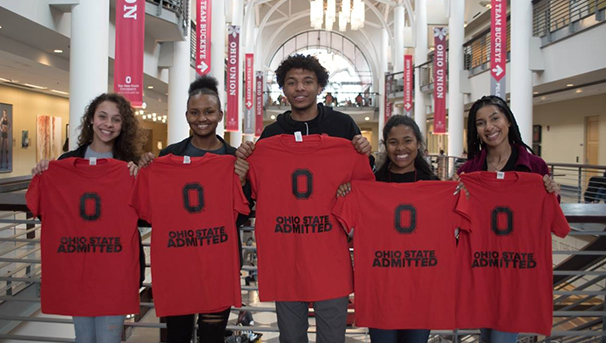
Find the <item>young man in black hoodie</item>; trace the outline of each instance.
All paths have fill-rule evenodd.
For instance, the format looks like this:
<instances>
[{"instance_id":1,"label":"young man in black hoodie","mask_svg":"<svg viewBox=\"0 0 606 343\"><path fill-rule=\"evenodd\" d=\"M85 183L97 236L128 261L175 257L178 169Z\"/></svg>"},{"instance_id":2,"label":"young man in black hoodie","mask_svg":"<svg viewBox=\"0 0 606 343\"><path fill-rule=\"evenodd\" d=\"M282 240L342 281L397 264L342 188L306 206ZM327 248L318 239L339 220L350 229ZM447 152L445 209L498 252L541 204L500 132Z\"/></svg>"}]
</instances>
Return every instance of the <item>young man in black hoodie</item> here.
<instances>
[{"instance_id":1,"label":"young man in black hoodie","mask_svg":"<svg viewBox=\"0 0 606 343\"><path fill-rule=\"evenodd\" d=\"M276 76L278 84L282 89L291 106L291 110L278 115L276 122L268 126L263 130L260 139L282 134L293 134L298 131L303 135L316 134L327 134L333 137L340 137L351 141L354 147L359 153L367 155L372 159L370 155L371 146L367 139L361 135L360 129L349 115L336 111L317 102L317 97L328 83L329 74L315 57L297 54L289 57L283 61L276 71ZM294 343L307 342L307 318L308 304L300 302L284 302L276 301L276 307L281 343ZM329 330L319 330L317 334L318 342L344 342L348 300L347 296L342 298L323 300L315 304L317 320L323 320L328 325L322 325ZM253 142L248 141L243 143L236 152L238 159L236 163L237 168L248 170L248 163L244 160L252 154L255 147Z\"/></svg>"}]
</instances>

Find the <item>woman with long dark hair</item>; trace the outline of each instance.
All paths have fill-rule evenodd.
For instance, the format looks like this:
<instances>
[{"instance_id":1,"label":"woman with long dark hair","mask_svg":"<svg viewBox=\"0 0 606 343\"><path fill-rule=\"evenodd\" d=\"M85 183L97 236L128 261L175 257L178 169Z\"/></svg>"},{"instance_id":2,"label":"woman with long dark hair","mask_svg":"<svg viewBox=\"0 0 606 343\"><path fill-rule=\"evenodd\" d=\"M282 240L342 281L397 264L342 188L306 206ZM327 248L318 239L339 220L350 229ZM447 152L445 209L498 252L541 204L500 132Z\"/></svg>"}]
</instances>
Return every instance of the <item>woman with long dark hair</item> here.
<instances>
[{"instance_id":1,"label":"woman with long dark hair","mask_svg":"<svg viewBox=\"0 0 606 343\"><path fill-rule=\"evenodd\" d=\"M385 125L382 132L382 143L385 147L385 151L382 157L382 164L375 173L376 181L399 183L417 182L423 180L440 180L432 171L424 157L425 145L421 131L413 119L407 116L399 115L393 115ZM369 328L372 343L423 343L428 341L430 329L401 329L389 330L373 328ZM350 191L350 184L348 183L340 186L337 195L344 196Z\"/></svg>"},{"instance_id":2,"label":"woman with long dark hair","mask_svg":"<svg viewBox=\"0 0 606 343\"><path fill-rule=\"evenodd\" d=\"M523 142L518 125L510 108L504 100L496 96L484 96L473 104L469 112L467 133L468 161L460 167L453 177L455 181L459 180L459 174L477 171L486 171L499 172L512 171L536 173L542 175L546 190L551 193L559 193L559 186L549 176L549 168L543 159L535 155L531 148ZM482 342L493 343L513 343L517 341L518 333L500 331L495 329L487 328L480 328Z\"/></svg>"}]
</instances>

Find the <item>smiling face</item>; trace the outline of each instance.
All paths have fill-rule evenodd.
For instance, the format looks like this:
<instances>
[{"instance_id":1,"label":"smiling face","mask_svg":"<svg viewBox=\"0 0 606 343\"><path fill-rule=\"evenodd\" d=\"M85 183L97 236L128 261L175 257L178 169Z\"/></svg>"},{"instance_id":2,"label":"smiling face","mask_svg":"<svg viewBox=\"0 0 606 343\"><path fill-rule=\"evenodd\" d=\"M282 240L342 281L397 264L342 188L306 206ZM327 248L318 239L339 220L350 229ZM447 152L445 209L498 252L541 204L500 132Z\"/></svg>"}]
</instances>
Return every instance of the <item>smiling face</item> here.
<instances>
[{"instance_id":1,"label":"smiling face","mask_svg":"<svg viewBox=\"0 0 606 343\"><path fill-rule=\"evenodd\" d=\"M291 69L286 74L283 89L285 95L291 105L292 109L302 111L309 109L317 104L317 96L321 93L322 89L318 82L316 74L312 71L303 69Z\"/></svg>"},{"instance_id":2,"label":"smiling face","mask_svg":"<svg viewBox=\"0 0 606 343\"><path fill-rule=\"evenodd\" d=\"M481 141L489 148L495 148L503 144L509 144L508 137L511 124L503 112L495 105L486 105L478 110L476 116L476 128Z\"/></svg>"},{"instance_id":3,"label":"smiling face","mask_svg":"<svg viewBox=\"0 0 606 343\"><path fill-rule=\"evenodd\" d=\"M418 142L413 129L409 126L405 125L396 125L389 132L385 143L386 147L387 156L391 162L390 169L392 172L401 174L415 170L414 161L417 156L418 150Z\"/></svg>"},{"instance_id":4,"label":"smiling face","mask_svg":"<svg viewBox=\"0 0 606 343\"><path fill-rule=\"evenodd\" d=\"M94 113L92 122L93 136L93 144L109 145L113 146L115 139L119 136L121 132L123 119L119 111L119 109L116 103L109 101L102 101L97 107Z\"/></svg>"},{"instance_id":5,"label":"smiling face","mask_svg":"<svg viewBox=\"0 0 606 343\"><path fill-rule=\"evenodd\" d=\"M203 137L214 136L216 133L216 129L224 114L220 111L218 99L215 95L207 94L198 94L190 97L186 114L187 121L195 136Z\"/></svg>"}]
</instances>

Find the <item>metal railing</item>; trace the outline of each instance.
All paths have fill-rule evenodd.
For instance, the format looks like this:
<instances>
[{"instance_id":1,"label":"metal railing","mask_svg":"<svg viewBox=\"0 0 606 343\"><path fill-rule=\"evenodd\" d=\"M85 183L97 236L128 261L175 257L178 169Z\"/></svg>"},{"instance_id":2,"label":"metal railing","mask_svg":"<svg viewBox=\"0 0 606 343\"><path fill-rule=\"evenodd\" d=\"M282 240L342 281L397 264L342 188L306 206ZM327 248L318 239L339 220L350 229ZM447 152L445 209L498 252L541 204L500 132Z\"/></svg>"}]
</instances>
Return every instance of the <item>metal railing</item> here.
<instances>
[{"instance_id":1,"label":"metal railing","mask_svg":"<svg viewBox=\"0 0 606 343\"><path fill-rule=\"evenodd\" d=\"M331 92L332 100L327 96L327 92L324 92L316 98L318 102L322 102L326 106L337 107L360 108L372 109L377 106L377 99L378 93L342 92ZM290 106L287 99L281 91L268 91L265 105L289 108Z\"/></svg>"},{"instance_id":2,"label":"metal railing","mask_svg":"<svg viewBox=\"0 0 606 343\"><path fill-rule=\"evenodd\" d=\"M572 222L574 229L567 240L554 239L554 322L552 336L542 340L574 340L578 342L594 341L604 334L601 328L605 316L604 303L606 272L606 253L596 248L597 241L606 240L604 223L576 228ZM28 220L24 212L9 212L0 217L0 322L5 324L5 330L0 332L0 339L8 339L50 342L74 342L72 337L51 337L16 334L10 329L25 323L35 324L70 325L73 321L68 317L51 317L39 316L39 303L40 271L41 263L38 238L25 238L33 233L39 238L39 220ZM255 277L249 278L256 273L256 249L246 237L254 237L254 227L245 227L242 234L243 240L249 244L243 243L245 265L243 271L243 301L248 304L240 309L231 309L236 313L241 310L275 315L275 307L259 303L256 296L257 290ZM167 326L156 317L143 321L136 316L129 316L125 323L125 341L129 341L128 335L134 336L140 330L156 330L150 342L160 342L161 330ZM478 330L432 330L430 342L436 342L454 338L458 341L475 342L479 341ZM278 329L275 325L257 324L251 327L236 326L234 322L230 321L227 330L260 332L266 335L276 335ZM12 306L16 304L29 305L35 309L30 314L10 313L2 313L3 306ZM348 327L346 334L354 339L368 342L367 328ZM585 259L591 257L593 262L582 268L571 267L570 262L579 257ZM154 305L151 299L145 300L141 299L141 309L153 309ZM522 334L519 341L536 341L537 336ZM311 324L309 332L316 333L316 326ZM152 284L145 282L144 288L148 288ZM350 315L355 315L354 309L349 309ZM145 243L145 250L149 249L149 244ZM143 342L140 337L136 342Z\"/></svg>"},{"instance_id":3,"label":"metal railing","mask_svg":"<svg viewBox=\"0 0 606 343\"><path fill-rule=\"evenodd\" d=\"M490 28L487 29L475 37L463 44L464 62L464 69L469 71L471 76L489 69L490 68L491 42L491 33ZM507 42L506 41L507 62L510 58L511 41L510 26L510 19L508 16L507 21L506 32Z\"/></svg>"},{"instance_id":4,"label":"metal railing","mask_svg":"<svg viewBox=\"0 0 606 343\"><path fill-rule=\"evenodd\" d=\"M551 176L560 186L561 203L598 203L602 201L606 202L606 166L582 164L548 163ZM430 155L429 158L432 168L438 177L443 180L450 179L455 171L466 161L466 159L454 156L438 155Z\"/></svg>"},{"instance_id":5,"label":"metal railing","mask_svg":"<svg viewBox=\"0 0 606 343\"><path fill-rule=\"evenodd\" d=\"M537 37L548 37L553 33L565 28L569 29L570 34L587 27L579 24L585 19L594 16L596 20L587 26L594 25L604 20L604 16L606 9L606 0L535 0L533 6L533 35ZM575 25L580 25L576 28Z\"/></svg>"}]
</instances>

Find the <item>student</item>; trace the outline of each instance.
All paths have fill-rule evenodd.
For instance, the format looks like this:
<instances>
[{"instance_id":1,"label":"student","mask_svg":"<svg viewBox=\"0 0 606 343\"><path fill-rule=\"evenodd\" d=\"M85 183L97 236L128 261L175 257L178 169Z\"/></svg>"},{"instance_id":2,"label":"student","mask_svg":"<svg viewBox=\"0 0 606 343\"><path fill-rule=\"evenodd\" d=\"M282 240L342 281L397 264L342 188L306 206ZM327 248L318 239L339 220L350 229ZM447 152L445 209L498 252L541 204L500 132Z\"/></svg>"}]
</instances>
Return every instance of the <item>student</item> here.
<instances>
[{"instance_id":1,"label":"student","mask_svg":"<svg viewBox=\"0 0 606 343\"><path fill-rule=\"evenodd\" d=\"M496 96L484 96L473 104L469 112L467 136L468 161L460 167L453 177L455 181L459 180L458 174L480 171L490 171L495 172L513 171L534 173L542 175L546 190L550 193L559 193L559 185L549 177L549 169L544 160L533 154L532 150L522 141L520 132L514 116L507 104L504 100ZM512 343L517 341L518 333L500 331L488 328L481 328L481 338L483 342L492 343Z\"/></svg>"},{"instance_id":2,"label":"student","mask_svg":"<svg viewBox=\"0 0 606 343\"><path fill-rule=\"evenodd\" d=\"M440 180L432 171L424 158L425 145L421 132L417 124L409 117L401 115L393 115L383 127L383 143L385 147L383 163L375 173L376 180L382 182L405 183L426 180ZM372 343L420 343L427 342L430 333L429 329L384 330L384 329L368 328ZM350 183L339 186L337 196L345 196L351 190Z\"/></svg>"},{"instance_id":3,"label":"student","mask_svg":"<svg viewBox=\"0 0 606 343\"><path fill-rule=\"evenodd\" d=\"M370 156L371 146L367 139L362 136L360 130L351 117L346 114L336 111L317 102L317 98L327 84L329 77L328 73L315 57L308 55L295 54L285 59L276 70L276 76L278 84L282 89L291 106L291 110L278 115L276 122L263 129L260 139L282 134L293 134L298 131L303 135L316 134L326 134L333 137L340 137L351 141L357 152ZM281 342L289 342L301 336L301 331L306 336L308 306L299 302L276 301L276 306ZM337 342L344 342L348 297L344 297L316 302L317 308L321 307L324 311L316 311L316 316L326 320L331 332L319 332L319 337L332 337ZM243 142L236 153L238 159L236 163L241 169L248 170L248 163L244 160L251 155L255 147L253 142Z\"/></svg>"},{"instance_id":4,"label":"student","mask_svg":"<svg viewBox=\"0 0 606 343\"><path fill-rule=\"evenodd\" d=\"M89 104L81 121L81 131L78 137L78 143L79 147L60 156L59 160L71 157L90 158L113 158L128 162L131 175L136 175L138 169L136 165L140 158L143 141L142 131L136 118L133 109L128 101L122 95L109 93L98 96ZM76 337L76 342L121 342L123 323L126 315L118 315L114 316L84 317L73 317ZM48 169L49 160L41 160L32 170L32 174L38 174ZM141 281L144 277L145 260L143 251L140 245L140 255Z\"/></svg>"},{"instance_id":5,"label":"student","mask_svg":"<svg viewBox=\"0 0 606 343\"><path fill-rule=\"evenodd\" d=\"M217 126L223 117L223 113L218 93L218 81L214 78L207 75L198 79L190 84L185 116L191 130L192 135L177 143L168 146L160 152L160 156L171 154L178 156L200 157L208 153L220 155L235 155L236 150L216 134ZM198 335L201 342L224 343L225 330L230 312L229 307L218 312L199 314L198 321ZM194 327L194 314L189 315L173 316L167 317L167 343L183 343L191 341ZM139 166L144 166L151 162L153 155L146 154ZM238 227L246 222L247 216L239 216L236 225ZM242 180L245 176L245 171L236 166L236 171ZM241 253L241 242L238 238L239 249Z\"/></svg>"}]
</instances>

